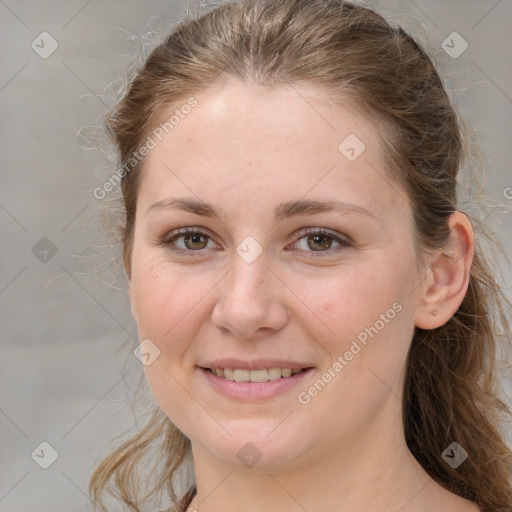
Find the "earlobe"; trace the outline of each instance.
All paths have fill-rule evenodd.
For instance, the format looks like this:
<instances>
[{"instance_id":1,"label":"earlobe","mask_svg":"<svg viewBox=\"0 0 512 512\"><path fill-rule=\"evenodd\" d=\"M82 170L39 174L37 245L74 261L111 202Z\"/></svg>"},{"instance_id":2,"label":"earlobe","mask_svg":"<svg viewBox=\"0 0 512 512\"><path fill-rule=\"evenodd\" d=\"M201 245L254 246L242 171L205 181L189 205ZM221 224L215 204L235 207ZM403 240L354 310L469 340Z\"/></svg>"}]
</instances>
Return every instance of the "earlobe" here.
<instances>
[{"instance_id":1,"label":"earlobe","mask_svg":"<svg viewBox=\"0 0 512 512\"><path fill-rule=\"evenodd\" d=\"M449 223L451 236L447 243L432 256L428 275L421 292L420 303L416 311L415 326L424 329L434 329L443 325L456 313L466 294L469 284L470 270L474 255L475 245L473 229L469 220L462 212L457 211L450 216Z\"/></svg>"}]
</instances>

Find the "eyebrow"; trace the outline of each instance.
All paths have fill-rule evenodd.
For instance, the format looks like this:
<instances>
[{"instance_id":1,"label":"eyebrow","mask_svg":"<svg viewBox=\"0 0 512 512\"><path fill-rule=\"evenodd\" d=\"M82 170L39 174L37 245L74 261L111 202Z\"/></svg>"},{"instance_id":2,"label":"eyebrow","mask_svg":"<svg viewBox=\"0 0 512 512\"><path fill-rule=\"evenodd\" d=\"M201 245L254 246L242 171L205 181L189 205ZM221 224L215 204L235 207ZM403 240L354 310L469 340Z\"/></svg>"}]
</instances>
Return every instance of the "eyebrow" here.
<instances>
[{"instance_id":1,"label":"eyebrow","mask_svg":"<svg viewBox=\"0 0 512 512\"><path fill-rule=\"evenodd\" d=\"M344 214L361 214L378 220L375 214L361 206L337 200L324 201L312 200L292 200L280 203L274 210L273 214L275 222L279 222L285 219L303 215L309 215L326 212L336 212ZM178 209L202 216L211 217L215 217L222 219L221 213L214 205L192 197L177 198L175 197L170 197L157 202L150 206L146 211L146 215L151 211L162 209Z\"/></svg>"}]
</instances>

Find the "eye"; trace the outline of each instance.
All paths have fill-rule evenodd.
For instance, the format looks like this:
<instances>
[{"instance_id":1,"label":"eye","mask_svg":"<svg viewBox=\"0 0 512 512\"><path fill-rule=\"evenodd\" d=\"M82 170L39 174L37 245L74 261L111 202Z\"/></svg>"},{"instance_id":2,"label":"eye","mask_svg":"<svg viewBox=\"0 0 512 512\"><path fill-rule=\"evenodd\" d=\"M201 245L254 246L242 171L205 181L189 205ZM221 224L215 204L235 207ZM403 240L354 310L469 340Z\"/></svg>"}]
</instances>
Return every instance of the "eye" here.
<instances>
[{"instance_id":1,"label":"eye","mask_svg":"<svg viewBox=\"0 0 512 512\"><path fill-rule=\"evenodd\" d=\"M206 248L207 242L210 238L210 236L196 228L182 228L171 233L171 238L166 238L162 241L162 245L169 247L173 252L182 253L186 252L190 253L195 252L200 252L200 250ZM180 239L183 239L184 247L175 247L175 241Z\"/></svg>"},{"instance_id":2,"label":"eye","mask_svg":"<svg viewBox=\"0 0 512 512\"><path fill-rule=\"evenodd\" d=\"M346 239L330 232L323 228L308 228L299 233L303 235L295 244L296 244L305 238L306 243L306 247L312 249L312 251L305 251L307 252L320 253L320 256L327 252L329 253L333 252L331 249L333 239L338 244L338 248L343 247L350 246L350 242Z\"/></svg>"},{"instance_id":3,"label":"eye","mask_svg":"<svg viewBox=\"0 0 512 512\"><path fill-rule=\"evenodd\" d=\"M161 244L167 247L174 252L179 253L199 253L208 246L208 241L211 241L211 237L207 234L197 228L181 228L171 233L170 236L162 240ZM301 231L298 235L303 235L293 244L296 245L304 239L306 242L306 248L301 248L306 252L317 253L321 257L325 253L332 253L332 242L335 241L338 245L337 249L350 246L350 241L331 232L323 228L308 228ZM181 247L176 242L181 239L183 243Z\"/></svg>"}]
</instances>

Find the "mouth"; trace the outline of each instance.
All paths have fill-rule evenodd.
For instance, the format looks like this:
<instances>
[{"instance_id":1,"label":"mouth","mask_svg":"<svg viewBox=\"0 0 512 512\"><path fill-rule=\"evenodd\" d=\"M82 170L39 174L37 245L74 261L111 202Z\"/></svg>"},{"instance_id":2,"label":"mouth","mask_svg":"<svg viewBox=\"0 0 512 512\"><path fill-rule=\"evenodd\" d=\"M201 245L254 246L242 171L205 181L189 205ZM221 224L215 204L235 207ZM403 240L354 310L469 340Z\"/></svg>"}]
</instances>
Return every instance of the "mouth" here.
<instances>
[{"instance_id":1,"label":"mouth","mask_svg":"<svg viewBox=\"0 0 512 512\"><path fill-rule=\"evenodd\" d=\"M273 368L268 368L252 370L235 368L201 368L205 371L220 378L234 382L241 382L264 383L266 382L289 378L297 374L305 372L313 368L312 367L292 369L290 368L281 368L275 367Z\"/></svg>"},{"instance_id":2,"label":"mouth","mask_svg":"<svg viewBox=\"0 0 512 512\"><path fill-rule=\"evenodd\" d=\"M304 357L301 361L296 353L294 358L280 357L277 353L272 357L255 357L254 353L252 358L231 356L227 354L223 357L202 361L195 366L198 386L234 401L245 402L255 402L277 398L279 394L284 398L293 388L306 386L318 368L311 366L311 358Z\"/></svg>"},{"instance_id":3,"label":"mouth","mask_svg":"<svg viewBox=\"0 0 512 512\"><path fill-rule=\"evenodd\" d=\"M282 395L304 381L310 373L314 371L314 367L296 368L261 368L253 370L234 368L214 368L197 366L203 378L203 382L214 391L232 400L246 402L254 402L270 399L278 395Z\"/></svg>"}]
</instances>

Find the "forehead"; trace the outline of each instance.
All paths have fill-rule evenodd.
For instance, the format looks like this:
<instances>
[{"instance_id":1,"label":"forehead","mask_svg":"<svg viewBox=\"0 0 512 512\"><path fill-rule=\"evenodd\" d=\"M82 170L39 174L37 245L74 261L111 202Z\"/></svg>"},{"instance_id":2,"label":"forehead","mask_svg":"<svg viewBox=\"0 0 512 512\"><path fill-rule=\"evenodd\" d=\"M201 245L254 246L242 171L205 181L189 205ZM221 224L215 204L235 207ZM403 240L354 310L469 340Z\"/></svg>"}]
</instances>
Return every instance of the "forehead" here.
<instances>
[{"instance_id":1,"label":"forehead","mask_svg":"<svg viewBox=\"0 0 512 512\"><path fill-rule=\"evenodd\" d=\"M140 195L144 203L153 203L171 195L196 195L204 200L215 201L246 195L244 204L248 206L247 200L256 195L260 198L282 196L303 196L308 193L336 195L337 190L346 201L364 193L367 202L384 208L396 200L396 187L390 187L390 173L385 169L380 138L374 122L360 113L349 100L344 104L335 106L324 91L318 88L293 86L267 89L233 80L212 85L202 93L195 95L197 106L168 131L149 153L144 164ZM161 115L164 122L175 110L170 111Z\"/></svg>"},{"instance_id":2,"label":"forehead","mask_svg":"<svg viewBox=\"0 0 512 512\"><path fill-rule=\"evenodd\" d=\"M378 134L374 128L375 122L362 116L352 100L339 98L336 105L330 100L327 92L315 87L293 85L271 89L234 80L229 80L209 87L197 96L198 106L171 131L168 137L187 144L188 149L198 149L210 142L209 150L213 151L215 145L223 149L221 142L228 143L234 150L243 145L245 151L250 151L251 156L264 157L264 149L274 149L276 153L283 144L301 142L293 148L296 154L300 154L302 148L309 156L316 147L316 153L335 147L349 134L358 134L360 139L364 139L368 148L378 150L379 143ZM230 156L222 153L224 157Z\"/></svg>"}]
</instances>

